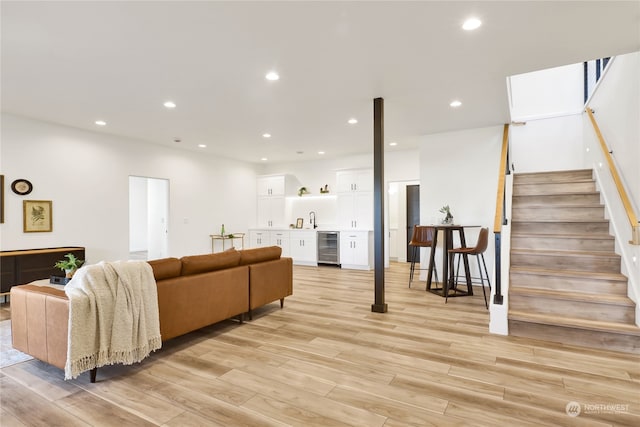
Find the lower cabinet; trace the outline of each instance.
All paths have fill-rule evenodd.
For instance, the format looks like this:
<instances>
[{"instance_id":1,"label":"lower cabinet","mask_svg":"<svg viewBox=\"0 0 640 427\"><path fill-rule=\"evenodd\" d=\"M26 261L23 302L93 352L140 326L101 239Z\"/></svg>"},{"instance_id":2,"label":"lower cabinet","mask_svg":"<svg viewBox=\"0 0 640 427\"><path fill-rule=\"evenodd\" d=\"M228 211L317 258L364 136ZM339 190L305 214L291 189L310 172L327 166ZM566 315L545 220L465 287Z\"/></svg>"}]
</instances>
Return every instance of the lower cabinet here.
<instances>
[{"instance_id":1,"label":"lower cabinet","mask_svg":"<svg viewBox=\"0 0 640 427\"><path fill-rule=\"evenodd\" d=\"M287 257L291 257L290 246L290 239L288 231L270 231L270 245L275 246L280 246L282 249L282 255L280 256Z\"/></svg>"},{"instance_id":2,"label":"lower cabinet","mask_svg":"<svg viewBox=\"0 0 640 427\"><path fill-rule=\"evenodd\" d=\"M342 268L351 269L370 270L373 266L373 231L340 231L340 261Z\"/></svg>"},{"instance_id":3,"label":"lower cabinet","mask_svg":"<svg viewBox=\"0 0 640 427\"><path fill-rule=\"evenodd\" d=\"M293 260L294 264L317 266L317 240L315 231L290 231L290 253Z\"/></svg>"},{"instance_id":4,"label":"lower cabinet","mask_svg":"<svg viewBox=\"0 0 640 427\"><path fill-rule=\"evenodd\" d=\"M254 248L270 246L280 246L282 249L282 257L292 257L294 264L317 266L317 240L315 231L291 230L250 230L249 234L250 238L250 247Z\"/></svg>"},{"instance_id":5,"label":"lower cabinet","mask_svg":"<svg viewBox=\"0 0 640 427\"><path fill-rule=\"evenodd\" d=\"M270 232L267 230L251 230L249 234L250 235L249 239L251 248L257 248L262 247L271 246Z\"/></svg>"}]
</instances>

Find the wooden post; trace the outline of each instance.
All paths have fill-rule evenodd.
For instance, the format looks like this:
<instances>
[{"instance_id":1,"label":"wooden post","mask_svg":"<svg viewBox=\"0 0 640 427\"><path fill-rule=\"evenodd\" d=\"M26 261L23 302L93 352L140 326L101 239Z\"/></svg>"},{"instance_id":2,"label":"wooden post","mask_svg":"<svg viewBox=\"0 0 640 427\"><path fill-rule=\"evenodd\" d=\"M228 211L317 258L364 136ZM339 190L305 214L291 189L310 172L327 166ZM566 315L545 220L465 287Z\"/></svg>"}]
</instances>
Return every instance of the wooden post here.
<instances>
[{"instance_id":1,"label":"wooden post","mask_svg":"<svg viewBox=\"0 0 640 427\"><path fill-rule=\"evenodd\" d=\"M383 313L387 312L387 305L385 301L384 270L384 163L384 102L383 98L375 98L374 101L374 258L375 280L375 300L371 308L373 312Z\"/></svg>"}]
</instances>

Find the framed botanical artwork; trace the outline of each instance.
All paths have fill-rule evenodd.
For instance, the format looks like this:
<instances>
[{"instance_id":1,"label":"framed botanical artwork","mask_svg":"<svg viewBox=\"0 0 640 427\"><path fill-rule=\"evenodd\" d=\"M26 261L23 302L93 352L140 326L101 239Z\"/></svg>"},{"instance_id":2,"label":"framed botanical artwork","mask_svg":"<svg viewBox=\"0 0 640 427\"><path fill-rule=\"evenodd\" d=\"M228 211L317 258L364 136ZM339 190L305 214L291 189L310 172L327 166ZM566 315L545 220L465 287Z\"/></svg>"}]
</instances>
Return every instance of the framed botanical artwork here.
<instances>
[{"instance_id":1,"label":"framed botanical artwork","mask_svg":"<svg viewBox=\"0 0 640 427\"><path fill-rule=\"evenodd\" d=\"M296 227L298 229L304 228L303 227L303 218L297 218Z\"/></svg>"},{"instance_id":2,"label":"framed botanical artwork","mask_svg":"<svg viewBox=\"0 0 640 427\"><path fill-rule=\"evenodd\" d=\"M52 232L52 201L26 200L23 203L23 230L25 233L30 232Z\"/></svg>"}]
</instances>

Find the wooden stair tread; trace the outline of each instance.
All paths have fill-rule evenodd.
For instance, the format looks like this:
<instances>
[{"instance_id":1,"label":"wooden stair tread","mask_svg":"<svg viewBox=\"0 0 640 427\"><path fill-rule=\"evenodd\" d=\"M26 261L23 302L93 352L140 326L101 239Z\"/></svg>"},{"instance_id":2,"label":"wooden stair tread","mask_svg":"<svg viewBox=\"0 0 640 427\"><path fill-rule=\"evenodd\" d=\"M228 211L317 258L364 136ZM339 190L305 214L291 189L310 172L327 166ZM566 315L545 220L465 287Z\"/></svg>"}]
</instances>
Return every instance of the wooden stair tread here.
<instances>
[{"instance_id":1,"label":"wooden stair tread","mask_svg":"<svg viewBox=\"0 0 640 427\"><path fill-rule=\"evenodd\" d=\"M629 278L619 273L597 272L582 271L549 269L529 267L522 267L512 266L510 269L511 272L519 273L568 277L576 277L606 280L622 281L626 282Z\"/></svg>"},{"instance_id":2,"label":"wooden stair tread","mask_svg":"<svg viewBox=\"0 0 640 427\"><path fill-rule=\"evenodd\" d=\"M575 318L560 318L555 315L550 315L513 310L509 310L508 319L510 320L548 325L574 328L586 330L591 330L628 335L634 335L640 337L640 328L632 324L591 320Z\"/></svg>"},{"instance_id":3,"label":"wooden stair tread","mask_svg":"<svg viewBox=\"0 0 640 427\"><path fill-rule=\"evenodd\" d=\"M573 239L598 240L615 240L615 238L609 234L599 234L595 233L583 234L546 234L544 233L536 234L516 232L511 234L511 237L526 238L535 238L533 239L543 238Z\"/></svg>"},{"instance_id":4,"label":"wooden stair tread","mask_svg":"<svg viewBox=\"0 0 640 427\"><path fill-rule=\"evenodd\" d=\"M530 297L538 297L551 298L559 300L577 301L599 303L631 307L635 306L635 303L625 295L609 294L600 293L596 294L590 293L581 293L570 291L565 291L548 289L515 287L511 289L511 294Z\"/></svg>"}]
</instances>

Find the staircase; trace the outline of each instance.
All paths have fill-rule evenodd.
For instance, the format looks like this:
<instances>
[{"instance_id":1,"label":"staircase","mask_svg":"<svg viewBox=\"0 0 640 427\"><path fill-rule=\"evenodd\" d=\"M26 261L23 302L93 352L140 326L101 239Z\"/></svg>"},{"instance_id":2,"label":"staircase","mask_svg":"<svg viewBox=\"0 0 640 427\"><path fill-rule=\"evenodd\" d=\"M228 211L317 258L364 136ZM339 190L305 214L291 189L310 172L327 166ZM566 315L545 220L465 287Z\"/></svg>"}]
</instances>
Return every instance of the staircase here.
<instances>
[{"instance_id":1,"label":"staircase","mask_svg":"<svg viewBox=\"0 0 640 427\"><path fill-rule=\"evenodd\" d=\"M511 232L511 257L508 318L510 335L521 336L595 348L601 348L640 354L640 329L635 324L635 304L627 296L627 278L620 273L620 256L614 252L614 239L609 233L609 226L590 170L518 174L514 175Z\"/></svg>"}]
</instances>

